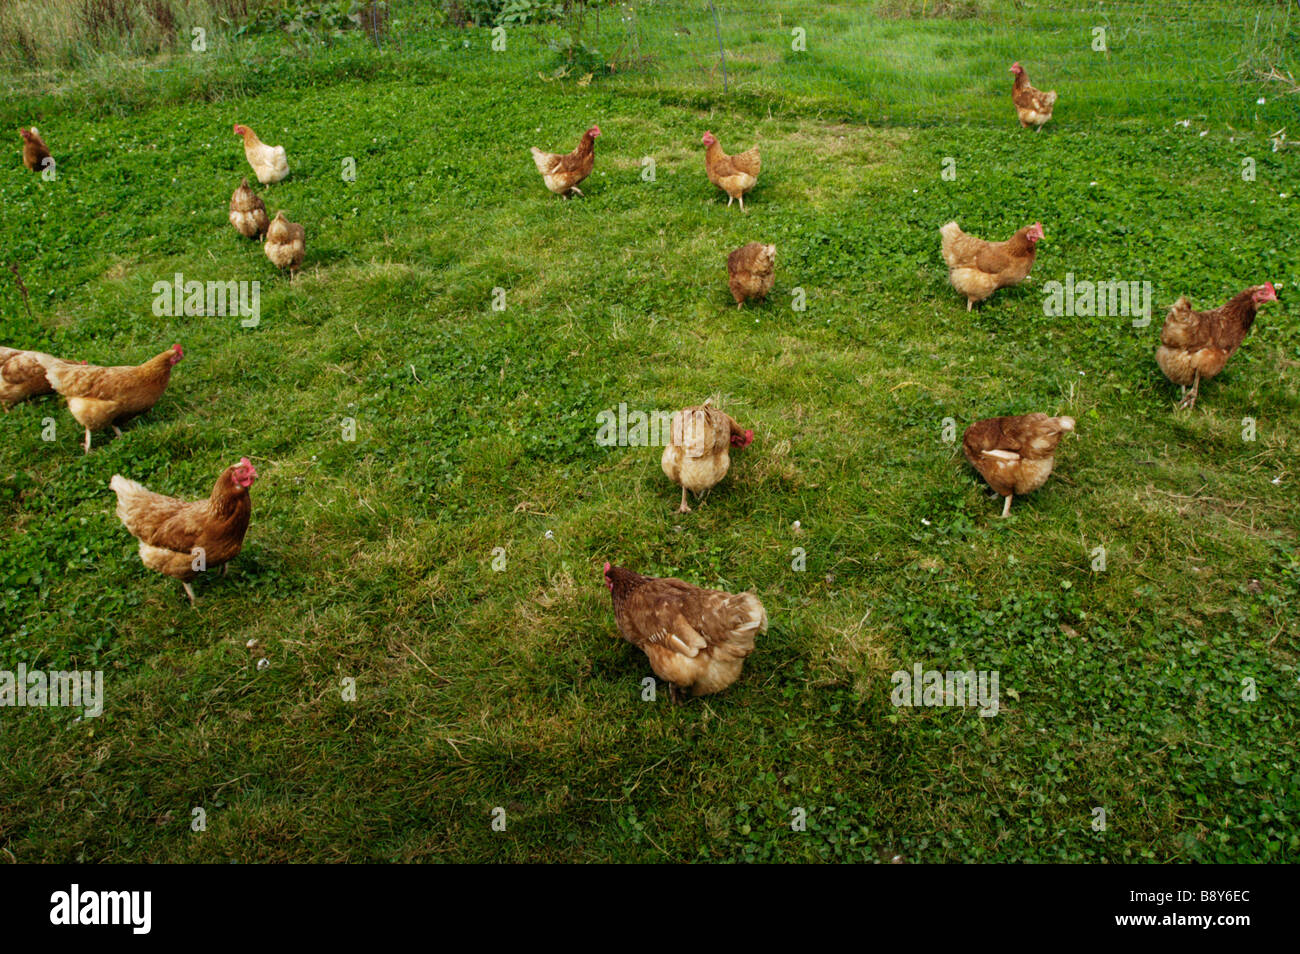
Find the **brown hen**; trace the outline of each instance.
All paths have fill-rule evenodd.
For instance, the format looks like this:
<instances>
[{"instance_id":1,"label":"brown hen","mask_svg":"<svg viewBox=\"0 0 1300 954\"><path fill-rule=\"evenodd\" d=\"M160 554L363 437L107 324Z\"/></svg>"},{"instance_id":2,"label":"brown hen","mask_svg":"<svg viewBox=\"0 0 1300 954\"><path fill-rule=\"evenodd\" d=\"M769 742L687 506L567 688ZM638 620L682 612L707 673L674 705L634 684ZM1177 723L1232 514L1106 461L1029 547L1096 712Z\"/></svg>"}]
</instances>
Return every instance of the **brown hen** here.
<instances>
[{"instance_id":1,"label":"brown hen","mask_svg":"<svg viewBox=\"0 0 1300 954\"><path fill-rule=\"evenodd\" d=\"M670 442L665 446L661 459L661 466L666 476L682 487L682 498L678 513L692 512L687 500L687 490L699 496L720 482L729 470L731 448L745 448L753 441L753 431L742 429L736 421L724 412L712 406L710 399L702 405L686 408L674 414L671 423Z\"/></svg>"},{"instance_id":2,"label":"brown hen","mask_svg":"<svg viewBox=\"0 0 1300 954\"><path fill-rule=\"evenodd\" d=\"M764 607L753 593L734 594L702 588L677 579L649 577L605 563L604 580L611 593L616 620L622 637L647 654L655 675L669 683L673 700L678 701L678 690L689 690L692 695L713 694L730 686L740 675L745 658L755 649L755 637L767 632L768 622Z\"/></svg>"},{"instance_id":3,"label":"brown hen","mask_svg":"<svg viewBox=\"0 0 1300 954\"><path fill-rule=\"evenodd\" d=\"M1008 516L1013 496L1030 492L1042 486L1053 471L1055 450L1062 434L1073 431L1076 423L1072 417L1051 417L1039 412L1027 415L999 417L979 421L969 426L963 437L963 451L968 461L984 478L993 490L1006 497L1002 517Z\"/></svg>"},{"instance_id":4,"label":"brown hen","mask_svg":"<svg viewBox=\"0 0 1300 954\"><path fill-rule=\"evenodd\" d=\"M1033 125L1036 132L1041 131L1042 126L1051 119L1057 95L1056 91L1041 91L1029 84L1024 68L1017 61L1009 69L1016 76L1013 87L1013 100L1021 127L1026 128Z\"/></svg>"},{"instance_id":5,"label":"brown hen","mask_svg":"<svg viewBox=\"0 0 1300 954\"><path fill-rule=\"evenodd\" d=\"M19 132L23 140L23 162L27 169L34 171L40 171L43 167L44 160L50 157L50 152L35 129L21 128Z\"/></svg>"},{"instance_id":6,"label":"brown hen","mask_svg":"<svg viewBox=\"0 0 1300 954\"><path fill-rule=\"evenodd\" d=\"M706 173L711 182L729 195L728 208L735 199L740 203L741 212L745 212L743 197L755 186L761 167L760 153L757 146L735 156L727 155L711 132L706 131L701 139L706 147Z\"/></svg>"},{"instance_id":7,"label":"brown hen","mask_svg":"<svg viewBox=\"0 0 1300 954\"><path fill-rule=\"evenodd\" d=\"M182 345L176 344L139 366L102 367L84 364L73 364L48 355L34 353L43 366L50 385L68 400L69 411L85 429L84 451L90 452L92 431L111 425L117 435L122 435L118 425L152 408L167 388L174 365L183 359Z\"/></svg>"},{"instance_id":8,"label":"brown hen","mask_svg":"<svg viewBox=\"0 0 1300 954\"><path fill-rule=\"evenodd\" d=\"M1212 378L1220 372L1241 344L1254 322L1259 304L1278 300L1274 286L1270 282L1264 285L1247 288L1219 308L1203 312L1193 311L1189 300L1184 295L1171 307L1161 332L1161 344L1156 353L1156 359L1163 372L1174 383L1182 386L1182 398L1178 407L1191 408L1195 406L1201 380Z\"/></svg>"},{"instance_id":9,"label":"brown hen","mask_svg":"<svg viewBox=\"0 0 1300 954\"><path fill-rule=\"evenodd\" d=\"M1005 242L989 242L963 232L954 220L941 227L941 246L944 259L949 268L950 282L956 290L967 297L968 311L978 302L985 300L999 288L1017 285L1027 277L1036 258L1036 244L1044 235L1041 223L1022 228Z\"/></svg>"},{"instance_id":10,"label":"brown hen","mask_svg":"<svg viewBox=\"0 0 1300 954\"><path fill-rule=\"evenodd\" d=\"M240 185L232 195L229 205L228 218L240 234L247 238L251 238L264 236L269 226L269 218L263 200L253 192L249 186L247 178L243 178Z\"/></svg>"},{"instance_id":11,"label":"brown hen","mask_svg":"<svg viewBox=\"0 0 1300 954\"><path fill-rule=\"evenodd\" d=\"M729 254L727 261L730 291L739 308L748 300L765 298L774 286L774 269L776 246L751 242Z\"/></svg>"},{"instance_id":12,"label":"brown hen","mask_svg":"<svg viewBox=\"0 0 1300 954\"><path fill-rule=\"evenodd\" d=\"M573 195L584 195L578 186L590 175L594 167L594 140L602 134L597 124L585 131L577 147L570 154L554 154L545 152L533 146L530 150L538 171L542 176L545 184L550 191L567 199Z\"/></svg>"},{"instance_id":13,"label":"brown hen","mask_svg":"<svg viewBox=\"0 0 1300 954\"><path fill-rule=\"evenodd\" d=\"M118 499L116 514L130 532L140 541L139 552L144 566L181 581L192 605L196 599L190 583L199 573L219 565L224 568L240 552L251 514L249 490L258 475L248 457L222 471L207 501L186 502L152 492L139 483L115 474L109 482Z\"/></svg>"}]
</instances>

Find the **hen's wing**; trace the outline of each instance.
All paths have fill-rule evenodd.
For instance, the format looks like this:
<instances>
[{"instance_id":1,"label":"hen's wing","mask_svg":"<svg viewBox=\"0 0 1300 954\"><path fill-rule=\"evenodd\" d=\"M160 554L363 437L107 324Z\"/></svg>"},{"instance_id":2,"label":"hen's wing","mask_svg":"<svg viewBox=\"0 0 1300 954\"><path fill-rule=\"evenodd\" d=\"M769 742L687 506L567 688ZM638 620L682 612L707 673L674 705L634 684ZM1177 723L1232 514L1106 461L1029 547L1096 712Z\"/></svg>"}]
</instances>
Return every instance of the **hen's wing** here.
<instances>
[{"instance_id":1,"label":"hen's wing","mask_svg":"<svg viewBox=\"0 0 1300 954\"><path fill-rule=\"evenodd\" d=\"M1167 314L1161 333L1161 343L1168 347L1177 349L1194 347L1204 343L1202 314L1193 310L1187 297L1183 296L1176 301Z\"/></svg>"},{"instance_id":2,"label":"hen's wing","mask_svg":"<svg viewBox=\"0 0 1300 954\"><path fill-rule=\"evenodd\" d=\"M980 263L987 256L991 243L962 231L955 222L950 222L941 229L943 257L949 268L977 268L987 270Z\"/></svg>"},{"instance_id":3,"label":"hen's wing","mask_svg":"<svg viewBox=\"0 0 1300 954\"><path fill-rule=\"evenodd\" d=\"M761 166L759 147L755 146L745 152L728 157L730 165L737 172L758 178Z\"/></svg>"},{"instance_id":4,"label":"hen's wing","mask_svg":"<svg viewBox=\"0 0 1300 954\"><path fill-rule=\"evenodd\" d=\"M536 147L532 147L531 152L538 172L544 176L553 173L561 160L565 157L556 154L544 152Z\"/></svg>"},{"instance_id":5,"label":"hen's wing","mask_svg":"<svg viewBox=\"0 0 1300 954\"><path fill-rule=\"evenodd\" d=\"M204 530L204 502L187 502L150 491L141 484L115 474L109 484L118 497L116 514L133 536L149 546L188 555Z\"/></svg>"}]
</instances>

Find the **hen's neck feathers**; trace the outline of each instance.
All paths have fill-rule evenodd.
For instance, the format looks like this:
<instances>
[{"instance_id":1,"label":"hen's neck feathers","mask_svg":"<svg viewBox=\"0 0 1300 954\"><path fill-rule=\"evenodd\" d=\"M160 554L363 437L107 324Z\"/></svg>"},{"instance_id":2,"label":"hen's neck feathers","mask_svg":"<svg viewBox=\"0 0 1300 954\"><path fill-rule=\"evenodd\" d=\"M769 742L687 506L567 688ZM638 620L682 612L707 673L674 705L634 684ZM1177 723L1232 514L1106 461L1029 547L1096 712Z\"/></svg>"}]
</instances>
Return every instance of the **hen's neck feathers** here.
<instances>
[{"instance_id":1,"label":"hen's neck feathers","mask_svg":"<svg viewBox=\"0 0 1300 954\"><path fill-rule=\"evenodd\" d=\"M1258 306L1253 300L1252 291L1248 289L1231 298L1222 308L1222 314L1239 322L1243 329L1248 330L1255 319Z\"/></svg>"},{"instance_id":2,"label":"hen's neck feathers","mask_svg":"<svg viewBox=\"0 0 1300 954\"><path fill-rule=\"evenodd\" d=\"M1027 73L1022 70L1021 72L1017 73L1014 83L1014 89L1019 92L1029 86L1029 82L1027 78Z\"/></svg>"},{"instance_id":3,"label":"hen's neck feathers","mask_svg":"<svg viewBox=\"0 0 1300 954\"><path fill-rule=\"evenodd\" d=\"M140 367L141 372L165 382L169 380L173 365L171 360L174 354L172 348L154 357Z\"/></svg>"},{"instance_id":4,"label":"hen's neck feathers","mask_svg":"<svg viewBox=\"0 0 1300 954\"><path fill-rule=\"evenodd\" d=\"M609 575L612 586L611 591L615 605L621 604L630 594L643 585L650 579L635 572L618 567L611 567Z\"/></svg>"},{"instance_id":5,"label":"hen's neck feathers","mask_svg":"<svg viewBox=\"0 0 1300 954\"><path fill-rule=\"evenodd\" d=\"M1026 227L1016 232L1008 242L1010 250L1018 254L1026 254L1033 257L1036 253L1036 244L1029 241L1027 235L1030 228Z\"/></svg>"},{"instance_id":6,"label":"hen's neck feathers","mask_svg":"<svg viewBox=\"0 0 1300 954\"><path fill-rule=\"evenodd\" d=\"M242 507L248 507L248 496L247 491L239 492L234 482L232 470L228 469L218 479L208 500L208 509L212 515L221 518L227 518L237 514Z\"/></svg>"}]
</instances>

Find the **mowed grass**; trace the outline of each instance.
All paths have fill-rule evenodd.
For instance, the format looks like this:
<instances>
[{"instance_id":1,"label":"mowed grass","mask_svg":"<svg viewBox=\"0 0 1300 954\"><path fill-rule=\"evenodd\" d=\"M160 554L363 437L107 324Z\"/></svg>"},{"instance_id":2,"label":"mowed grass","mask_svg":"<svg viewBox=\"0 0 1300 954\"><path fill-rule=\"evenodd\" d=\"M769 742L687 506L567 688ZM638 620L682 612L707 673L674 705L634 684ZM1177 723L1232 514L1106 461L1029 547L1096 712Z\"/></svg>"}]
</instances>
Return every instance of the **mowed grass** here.
<instances>
[{"instance_id":1,"label":"mowed grass","mask_svg":"<svg viewBox=\"0 0 1300 954\"><path fill-rule=\"evenodd\" d=\"M382 55L357 40L292 53L269 36L122 75L29 81L0 101L10 125L36 123L59 161L57 181L43 183L12 160L1 174L3 246L31 294L32 318L13 282L0 283L0 341L100 363L139 362L179 340L188 352L157 408L82 456L75 423L54 397L20 405L1 420L0 667L103 668L106 711L93 721L66 710L0 709L0 845L11 860L873 860L1288 861L1297 859L1297 472L1300 267L1294 253L1296 150L1271 151L1272 122L1192 121L1182 104L1087 80L1129 112L1071 123L1068 76L1042 78L1061 92L1060 119L1036 135L1016 128L1002 60L944 101L944 115L878 125L848 88L837 111L824 108L837 83L782 89L779 63L732 98L671 70L546 81L555 63L524 35L494 56L487 32L431 30ZM762 596L772 627L728 693L679 707L640 699L648 662L618 637L600 570L605 561ZM251 531L228 577L197 580L198 606L141 565L106 485L117 471L160 491L197 498L242 454L258 465ZM705 503L683 517L653 448L597 446L597 413L615 407L670 410L714 396L757 437ZM1187 414L1151 358L1164 309L1181 293L1205 307L1266 279L1280 288L1239 353ZM943 427L1029 410L1076 416L1051 481L1003 520ZM293 285L225 222L228 197L248 169L230 125L240 121L289 150L291 178L258 192L307 228L307 264ZM947 284L936 229L950 219L993 239L1040 219L1047 233L1031 280L970 312ZM1000 672L1001 713L893 707L890 674L915 665ZM1144 329L1124 317L1045 317L1042 284L1076 279L1151 281L1157 313ZM153 284L184 278L262 282L262 319L155 316ZM1261 89L1226 81L1223 60L1185 57L1178 27L1141 34L1162 49L1190 102L1230 95L1224 114L1248 114ZM761 142L765 169L743 215L705 179L699 136L708 127L733 151ZM526 148L567 151L590 122L603 129L585 199L565 203L543 190ZM725 254L750 239L778 244L777 286L768 304L736 310L725 288ZM880 21L901 36L986 28L1022 63L1062 14L1051 10L1010 21ZM894 67L895 83L941 86L944 67L919 53ZM1183 25L1192 35L1236 35L1214 18ZM808 28L835 37L843 5ZM794 808L808 811L807 832L789 828Z\"/></svg>"}]
</instances>

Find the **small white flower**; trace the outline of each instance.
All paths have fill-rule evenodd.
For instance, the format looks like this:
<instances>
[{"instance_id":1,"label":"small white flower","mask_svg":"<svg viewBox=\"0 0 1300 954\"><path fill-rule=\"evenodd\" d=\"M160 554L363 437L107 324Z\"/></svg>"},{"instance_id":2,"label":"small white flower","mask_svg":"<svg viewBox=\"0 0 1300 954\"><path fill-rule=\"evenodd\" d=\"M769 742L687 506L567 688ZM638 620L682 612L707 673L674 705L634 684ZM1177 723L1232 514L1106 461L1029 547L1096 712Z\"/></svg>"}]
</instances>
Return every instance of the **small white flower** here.
<instances>
[{"instance_id":1,"label":"small white flower","mask_svg":"<svg viewBox=\"0 0 1300 954\"><path fill-rule=\"evenodd\" d=\"M547 530L544 535L546 540L553 540L554 538L553 531Z\"/></svg>"},{"instance_id":2,"label":"small white flower","mask_svg":"<svg viewBox=\"0 0 1300 954\"><path fill-rule=\"evenodd\" d=\"M1276 486L1280 486L1282 482L1281 476L1277 476L1270 482Z\"/></svg>"},{"instance_id":3,"label":"small white flower","mask_svg":"<svg viewBox=\"0 0 1300 954\"><path fill-rule=\"evenodd\" d=\"M262 658L258 660L256 667L258 671L264 671L270 668L269 660L265 658Z\"/></svg>"},{"instance_id":4,"label":"small white flower","mask_svg":"<svg viewBox=\"0 0 1300 954\"><path fill-rule=\"evenodd\" d=\"M1208 130L1204 130L1199 133L1199 137L1203 137L1207 135L1208 134Z\"/></svg>"},{"instance_id":5,"label":"small white flower","mask_svg":"<svg viewBox=\"0 0 1300 954\"><path fill-rule=\"evenodd\" d=\"M246 643L246 648L251 649L255 648L258 644L258 640L255 638L249 638Z\"/></svg>"},{"instance_id":6,"label":"small white flower","mask_svg":"<svg viewBox=\"0 0 1300 954\"><path fill-rule=\"evenodd\" d=\"M1092 187L1094 187L1098 185L1097 181L1092 181L1088 184Z\"/></svg>"},{"instance_id":7,"label":"small white flower","mask_svg":"<svg viewBox=\"0 0 1300 954\"><path fill-rule=\"evenodd\" d=\"M792 528L797 531L801 529L801 523L798 519L792 523Z\"/></svg>"},{"instance_id":8,"label":"small white flower","mask_svg":"<svg viewBox=\"0 0 1300 954\"><path fill-rule=\"evenodd\" d=\"M1266 98L1261 96L1257 100L1257 105L1264 105L1266 102Z\"/></svg>"},{"instance_id":9,"label":"small white flower","mask_svg":"<svg viewBox=\"0 0 1300 954\"><path fill-rule=\"evenodd\" d=\"M925 518L921 518L921 523L925 526L931 526L931 521Z\"/></svg>"}]
</instances>

